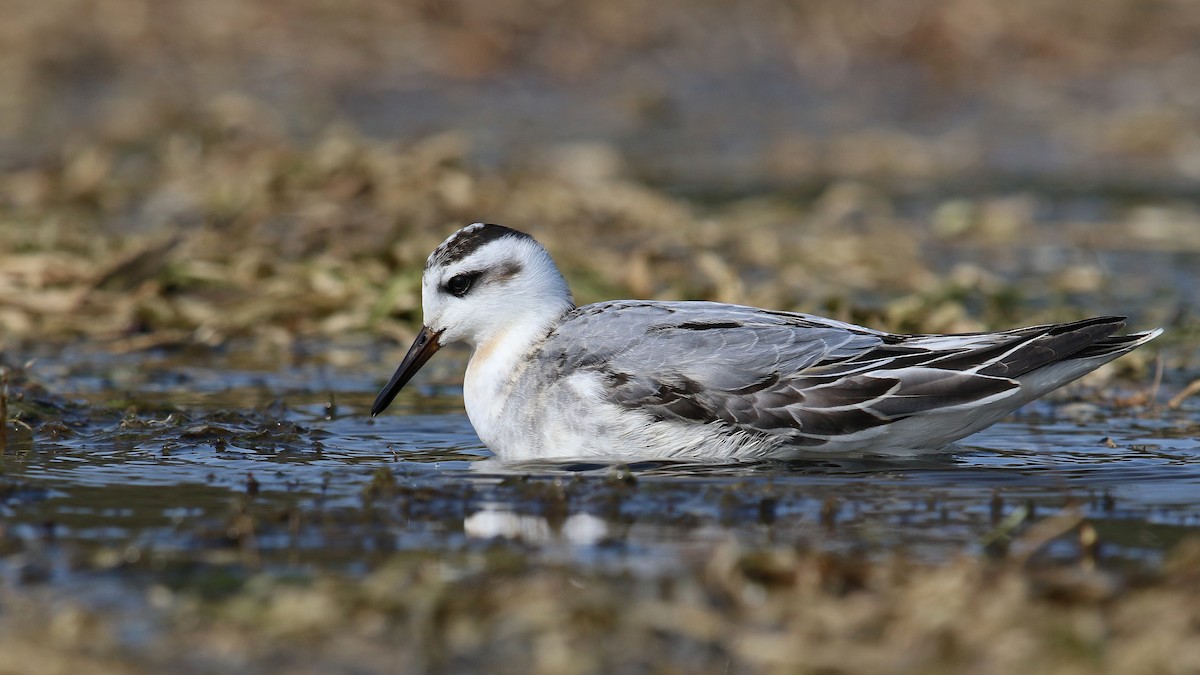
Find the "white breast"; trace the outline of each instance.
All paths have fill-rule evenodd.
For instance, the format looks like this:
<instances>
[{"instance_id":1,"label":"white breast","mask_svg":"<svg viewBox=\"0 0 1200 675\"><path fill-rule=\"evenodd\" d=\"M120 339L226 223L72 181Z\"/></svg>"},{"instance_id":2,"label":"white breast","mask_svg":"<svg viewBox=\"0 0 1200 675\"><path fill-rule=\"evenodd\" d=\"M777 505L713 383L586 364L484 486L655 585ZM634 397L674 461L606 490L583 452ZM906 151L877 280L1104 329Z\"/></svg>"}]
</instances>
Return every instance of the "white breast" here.
<instances>
[{"instance_id":1,"label":"white breast","mask_svg":"<svg viewBox=\"0 0 1200 675\"><path fill-rule=\"evenodd\" d=\"M467 367L464 383L464 403L469 418L481 440L500 455L506 438L530 430L514 428L524 426L519 420L528 417L528 403L514 398L515 385L528 366L529 356L546 333L544 327L514 325L497 332L476 346Z\"/></svg>"}]
</instances>

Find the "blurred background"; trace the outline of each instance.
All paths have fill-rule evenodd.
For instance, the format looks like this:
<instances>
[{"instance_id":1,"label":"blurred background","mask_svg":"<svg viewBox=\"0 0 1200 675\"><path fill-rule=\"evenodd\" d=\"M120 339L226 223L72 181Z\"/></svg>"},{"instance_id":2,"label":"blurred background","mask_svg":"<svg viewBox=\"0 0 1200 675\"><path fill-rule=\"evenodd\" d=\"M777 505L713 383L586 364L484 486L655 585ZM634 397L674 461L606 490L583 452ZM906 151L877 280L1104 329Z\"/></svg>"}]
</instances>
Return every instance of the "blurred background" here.
<instances>
[{"instance_id":1,"label":"blurred background","mask_svg":"<svg viewBox=\"0 0 1200 675\"><path fill-rule=\"evenodd\" d=\"M1161 0L0 0L0 673L240 672L917 672L1200 673L1200 396L1200 261L1200 1ZM1168 329L1151 344L967 440L956 453L897 463L825 457L783 466L502 467L491 461L462 410L463 352L439 354L378 421L369 406L420 325L420 275L428 252L458 228L481 220L533 233L559 262L580 304L608 298L705 299L811 312L900 332L967 332L1122 313L1133 330Z\"/></svg>"},{"instance_id":2,"label":"blurred background","mask_svg":"<svg viewBox=\"0 0 1200 675\"><path fill-rule=\"evenodd\" d=\"M9 339L90 337L122 349L247 337L287 346L298 336L383 335L407 340L417 320L419 263L440 240L465 223L484 219L531 231L558 257L581 303L613 296L706 298L828 313L897 330L958 330L1103 313L1131 313L1139 327L1166 323L1177 340L1194 337L1200 250L1200 6L1184 0L956 0L658 1L472 0L413 2L298 0L46 0L0 5L0 332Z\"/></svg>"}]
</instances>

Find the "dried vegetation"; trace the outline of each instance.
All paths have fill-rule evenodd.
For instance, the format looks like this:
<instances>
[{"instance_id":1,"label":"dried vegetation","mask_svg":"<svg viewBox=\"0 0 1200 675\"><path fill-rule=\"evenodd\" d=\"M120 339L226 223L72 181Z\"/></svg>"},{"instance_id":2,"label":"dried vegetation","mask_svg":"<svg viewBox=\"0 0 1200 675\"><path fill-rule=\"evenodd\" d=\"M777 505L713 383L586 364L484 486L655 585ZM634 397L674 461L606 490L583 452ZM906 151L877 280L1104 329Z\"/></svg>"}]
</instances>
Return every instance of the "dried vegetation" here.
<instances>
[{"instance_id":1,"label":"dried vegetation","mask_svg":"<svg viewBox=\"0 0 1200 675\"><path fill-rule=\"evenodd\" d=\"M206 599L197 591L158 585L144 591L162 637L135 651L99 612L69 601L48 602L41 591L17 595L0 590L0 601L10 609L0 620L0 670L7 672L138 672L149 670L249 670L255 672L479 672L592 673L596 672L931 673L971 672L1086 673L1188 673L1200 669L1200 630L1196 573L1200 552L1195 545L1180 547L1161 575L1126 586L1103 573L1083 568L1040 569L961 558L932 567L897 557L871 562L841 556L784 549L745 549L731 544L717 547L706 562L671 572L634 575L592 572L533 562L527 554L500 546L486 553L399 556L365 578L290 580L267 575L251 577L235 591Z\"/></svg>"},{"instance_id":2,"label":"dried vegetation","mask_svg":"<svg viewBox=\"0 0 1200 675\"><path fill-rule=\"evenodd\" d=\"M372 141L342 127L325 132L310 144L296 143L257 125L253 105L241 100L238 105L213 105L194 127L154 129L135 142L102 141L65 151L54 163L0 172L0 327L9 342L90 339L116 350L187 344L215 345L239 337L285 347L296 337L391 336L404 340L419 319L419 275L425 255L449 232L475 219L501 222L533 231L551 250L571 281L580 303L614 297L705 299L813 311L900 331L952 331L1070 317L1104 308L1064 306L1060 299L1108 291L1125 280L1084 259L1024 280L1004 280L977 264L963 262L943 276L934 271L939 252L958 247L1000 253L1048 239L1078 239L1083 249L1100 250L1121 246L1200 248L1196 215L1180 209L1139 230L1141 211L1115 223L1064 224L1051 234L1040 230L1032 218L1034 196L946 201L928 223L907 221L883 193L857 182L837 181L808 203L753 197L703 208L615 172L578 168L618 162L611 147L565 147L551 167L501 172L483 170L468 162L468 140L451 132L405 143Z\"/></svg>"},{"instance_id":3,"label":"dried vegetation","mask_svg":"<svg viewBox=\"0 0 1200 675\"><path fill-rule=\"evenodd\" d=\"M426 253L467 221L489 220L532 231L553 251L582 302L612 297L700 298L818 312L900 331L969 330L1118 310L1095 301L1132 279L1081 255L1040 267L1027 280L1004 278L982 263L937 270L939 254L967 250L995 264L1054 246L1080 250L1200 251L1200 211L1178 191L1200 176L1199 60L1200 10L1186 1L763 2L732 6L710 2L353 2L0 0L0 139L7 157L0 166L0 348L97 343L112 351L231 342L284 350L298 339L368 335L405 341L419 321L419 273ZM1199 550L1187 543L1155 577L1119 578L1081 562L1063 568L965 558L931 566L894 555L868 561L797 550L718 548L701 566L642 575L590 571L543 563L523 549L402 556L359 579L318 572L296 582L265 573L219 597L153 582L135 591L161 626L142 642L121 634L104 613L56 588L0 585L0 672L290 671L775 672L1186 673L1200 671ZM800 197L761 190L697 200L661 186L711 178L709 162L679 171L708 130L680 132L678 154L606 142L529 142L489 163L492 136L423 118L394 135L365 133L340 106L341 96L432 81L451 89L519 73L564 92L612 72L620 75L607 99L576 101L570 111L617 110L618 129L671 129L696 101L673 102L662 80L693 69L717 70L728 59L778 61L826 92L843 90L865 66L912 65L950 99L1045 120L1059 152L1084 158L1066 167L1099 182L1133 174L1133 197L1096 219L1062 217L1050 228L1039 220L1053 200L1027 186L941 197L936 185L982 174L989 146L971 124L932 135L868 124L824 134L790 131L717 174L800 188ZM1196 366L1196 311L1172 298L1139 308L1145 320L1168 323L1168 371ZM0 382L0 458L20 427L8 382ZM1069 95L1100 81L1116 105ZM485 116L513 128L476 99L461 126ZM924 209L903 207L912 190L929 196ZM1146 373L1148 350L1122 363ZM15 539L0 521L0 553ZM1139 192L1161 181L1163 195Z\"/></svg>"}]
</instances>

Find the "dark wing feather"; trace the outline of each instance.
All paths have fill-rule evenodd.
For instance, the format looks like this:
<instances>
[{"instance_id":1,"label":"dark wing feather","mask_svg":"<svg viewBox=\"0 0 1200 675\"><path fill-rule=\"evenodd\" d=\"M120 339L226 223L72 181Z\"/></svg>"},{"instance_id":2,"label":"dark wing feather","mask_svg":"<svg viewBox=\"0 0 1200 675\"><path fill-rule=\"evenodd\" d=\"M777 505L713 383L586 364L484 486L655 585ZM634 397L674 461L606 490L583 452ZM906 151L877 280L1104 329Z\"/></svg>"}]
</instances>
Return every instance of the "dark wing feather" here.
<instances>
[{"instance_id":1,"label":"dark wing feather","mask_svg":"<svg viewBox=\"0 0 1200 675\"><path fill-rule=\"evenodd\" d=\"M1052 326L1023 343L1017 349L979 370L980 374L993 375L1016 378L1049 364L1063 360L1106 338L1125 325L1123 317L1100 317L1076 322Z\"/></svg>"}]
</instances>

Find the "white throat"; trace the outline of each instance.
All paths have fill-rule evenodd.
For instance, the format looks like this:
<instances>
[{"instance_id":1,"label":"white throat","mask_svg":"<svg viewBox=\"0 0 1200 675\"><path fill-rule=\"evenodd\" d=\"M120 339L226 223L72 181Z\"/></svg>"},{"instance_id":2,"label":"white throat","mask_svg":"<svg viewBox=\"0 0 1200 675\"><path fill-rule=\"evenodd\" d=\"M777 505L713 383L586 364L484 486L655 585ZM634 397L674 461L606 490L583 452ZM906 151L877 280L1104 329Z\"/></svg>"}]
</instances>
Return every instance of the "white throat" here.
<instances>
[{"instance_id":1,"label":"white throat","mask_svg":"<svg viewBox=\"0 0 1200 675\"><path fill-rule=\"evenodd\" d=\"M475 346L467 367L464 382L464 403L469 418L481 440L490 446L501 425L501 417L518 375L529 362L529 354L536 349L562 318L558 316L552 321L528 321L514 322L490 335Z\"/></svg>"}]
</instances>

